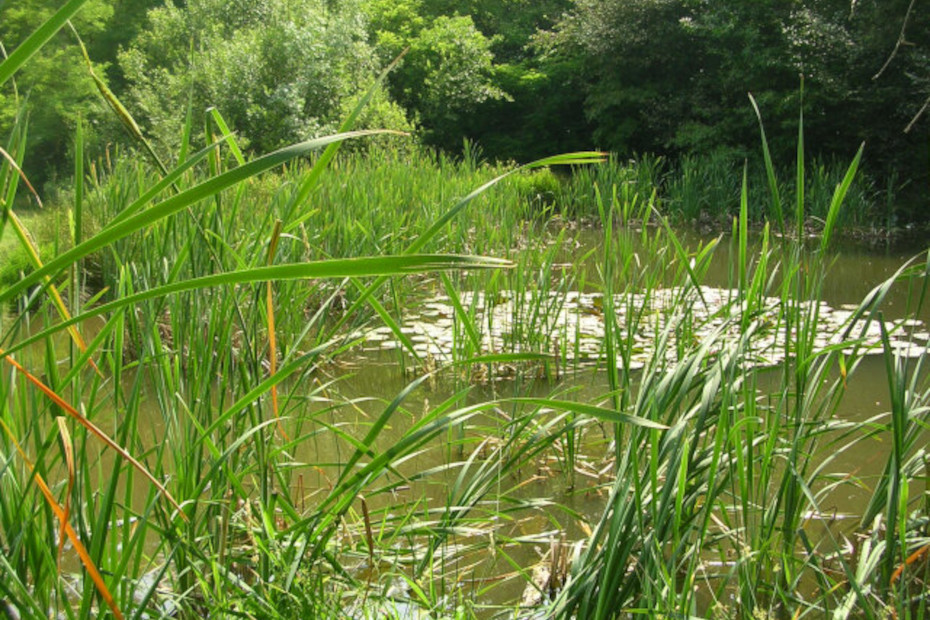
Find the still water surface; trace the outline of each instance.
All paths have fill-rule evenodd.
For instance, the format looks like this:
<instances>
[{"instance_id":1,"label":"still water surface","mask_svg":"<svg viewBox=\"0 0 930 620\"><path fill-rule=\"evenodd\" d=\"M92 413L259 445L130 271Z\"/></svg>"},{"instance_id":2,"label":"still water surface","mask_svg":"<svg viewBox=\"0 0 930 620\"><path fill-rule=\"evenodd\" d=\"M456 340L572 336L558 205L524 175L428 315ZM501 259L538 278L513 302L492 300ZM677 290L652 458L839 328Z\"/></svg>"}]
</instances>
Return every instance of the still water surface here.
<instances>
[{"instance_id":1,"label":"still water surface","mask_svg":"<svg viewBox=\"0 0 930 620\"><path fill-rule=\"evenodd\" d=\"M609 480L609 431L594 423L586 428L584 454L574 472L566 472L563 461L554 457L537 461L535 468L525 468L510 484L516 488L515 497L551 499L550 505L512 515L510 521L501 525L498 537L523 540L506 551L523 566L533 565L546 550L548 539L564 535L569 541L580 539L602 514ZM398 352L363 347L341 358L315 385L331 380L334 384L309 396L323 403L343 403L337 408L322 414L327 424L337 424L354 436L363 436L369 424L411 380L411 363ZM890 277L922 248L878 249L849 243L839 249L824 286L823 300L835 309L860 302L877 285ZM828 525L840 531L854 529L872 484L883 468L888 448L875 439L844 452L830 465L832 472L861 480L863 485L840 485L821 508L834 516ZM515 378L474 385L466 403L504 396L548 396L572 391L579 402L603 402L608 389L605 373L596 365L544 378ZM868 421L888 412L888 382L881 356L868 356L857 368L835 415L847 421ZM452 429L440 444L403 463L401 474L412 475L468 458L488 433L502 425L502 417L489 414L467 429ZM309 502L313 502L313 489L326 489L338 472L336 464L347 458L346 444L332 440L332 435L321 435L297 447L293 457ZM376 448L387 448L401 436L404 426L469 382L469 377L454 372L441 374L412 393L380 437ZM426 481L398 485L394 492L371 499L371 508L377 520L408 504L440 507L457 470L451 469ZM486 581L502 580L486 597L488 603L518 600L525 585L521 578L503 579L514 567L492 552L463 583L481 591ZM558 260L573 266L574 271L588 270L591 276L584 278L591 282L602 259L597 251L601 233L580 231L572 248L562 251ZM734 280L729 242L720 242L704 284L726 290ZM158 401L147 399L140 426L151 446L165 439L165 417ZM897 285L883 307L888 319L909 317L917 305L913 290ZM914 332L925 331L930 318L930 304L918 309L914 316L924 324ZM592 247L596 250L585 264L576 262ZM113 454L103 453L99 464L106 468ZM689 245L707 241L689 236ZM140 504L147 490L140 484ZM926 350L926 339L914 341ZM781 369L772 369L773 383Z\"/></svg>"}]
</instances>

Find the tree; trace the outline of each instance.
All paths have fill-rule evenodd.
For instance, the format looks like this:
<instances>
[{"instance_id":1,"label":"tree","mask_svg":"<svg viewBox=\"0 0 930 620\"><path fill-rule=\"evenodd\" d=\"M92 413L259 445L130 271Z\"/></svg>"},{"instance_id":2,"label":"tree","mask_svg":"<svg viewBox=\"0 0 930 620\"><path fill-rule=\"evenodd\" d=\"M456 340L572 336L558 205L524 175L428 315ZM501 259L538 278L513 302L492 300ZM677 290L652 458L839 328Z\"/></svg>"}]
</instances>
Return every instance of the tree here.
<instances>
[{"instance_id":1,"label":"tree","mask_svg":"<svg viewBox=\"0 0 930 620\"><path fill-rule=\"evenodd\" d=\"M424 128L424 141L447 148L456 148L461 144L468 115L474 112L478 105L489 100L505 98L505 94L493 81L494 69L491 41L476 28L471 18L466 16L445 16L431 17L424 14L421 0L405 0L401 1L375 0L368 4L372 40L383 61L392 58L407 49L402 65L390 76L390 91L393 97Z\"/></svg>"},{"instance_id":2,"label":"tree","mask_svg":"<svg viewBox=\"0 0 930 620\"><path fill-rule=\"evenodd\" d=\"M87 128L87 139L92 142L96 131L108 121L108 112L102 103L97 89L87 70L82 54L71 32L65 27L0 90L0 135L7 135L21 106L25 105L29 119L28 148L23 167L34 183L40 182L66 166L76 123L82 118ZM26 0L6 5L0 3L0 44L9 53L51 16L61 3L56 0ZM105 29L112 14L112 7L103 0L88 0L72 21L74 28L84 37L91 40L100 36ZM106 65L96 65L97 74L103 74Z\"/></svg>"},{"instance_id":3,"label":"tree","mask_svg":"<svg viewBox=\"0 0 930 620\"><path fill-rule=\"evenodd\" d=\"M912 0L860 0L848 14L849 29L853 44L849 52L850 83L845 100L849 104L845 122L858 129L873 158L913 179L922 179L912 187L924 206L927 174L929 118L924 107L930 100L930 11L916 9Z\"/></svg>"},{"instance_id":4,"label":"tree","mask_svg":"<svg viewBox=\"0 0 930 620\"><path fill-rule=\"evenodd\" d=\"M90 40L86 41L90 57L106 65L106 77L110 88L115 92L123 93L127 84L118 62L118 53L127 47L145 25L147 12L154 7L164 5L166 0L106 0L112 7L112 15L107 23L107 27Z\"/></svg>"},{"instance_id":5,"label":"tree","mask_svg":"<svg viewBox=\"0 0 930 620\"><path fill-rule=\"evenodd\" d=\"M577 58L586 81L585 112L594 127L594 138L597 145L620 151L665 150L674 143L679 119L687 118L694 105L695 95L706 96L694 90L708 56L692 26L695 13L686 0L631 0L622 2L598 0L578 0L573 11L560 22L550 42L551 53L566 58Z\"/></svg>"},{"instance_id":6,"label":"tree","mask_svg":"<svg viewBox=\"0 0 930 620\"><path fill-rule=\"evenodd\" d=\"M149 11L147 25L118 58L129 83L130 100L141 118L162 144L173 145L179 139L189 99L198 118L211 106L216 106L248 146L266 152L283 144L334 131L356 97L373 83L380 67L367 42L364 17L356 3L350 1L334 2L323 0L237 0L232 3L221 0L191 0L182 6L168 5ZM383 97L368 109L368 124L404 125L403 115Z\"/></svg>"},{"instance_id":7,"label":"tree","mask_svg":"<svg viewBox=\"0 0 930 620\"><path fill-rule=\"evenodd\" d=\"M864 139L868 169L881 172L892 167L914 178L925 175L925 140L903 132L923 103L930 100L930 14L911 11L913 0L857 0L739 0L723 3L700 0L575 0L573 9L558 23L551 36L554 53L578 61L583 78L584 110L599 146L624 152L651 151L670 154L724 150L741 157L758 151L758 128L746 96L750 91L762 107L772 145L779 157L790 158L796 141L799 112L803 107L808 150L848 158ZM895 47L906 20L906 43ZM883 72L879 70L890 55L894 56Z\"/></svg>"},{"instance_id":8,"label":"tree","mask_svg":"<svg viewBox=\"0 0 930 620\"><path fill-rule=\"evenodd\" d=\"M462 15L471 17L475 25L492 43L491 48L496 62L513 64L531 57L530 43L537 31L551 28L561 16L571 5L570 0L424 0L423 11L432 17Z\"/></svg>"}]
</instances>

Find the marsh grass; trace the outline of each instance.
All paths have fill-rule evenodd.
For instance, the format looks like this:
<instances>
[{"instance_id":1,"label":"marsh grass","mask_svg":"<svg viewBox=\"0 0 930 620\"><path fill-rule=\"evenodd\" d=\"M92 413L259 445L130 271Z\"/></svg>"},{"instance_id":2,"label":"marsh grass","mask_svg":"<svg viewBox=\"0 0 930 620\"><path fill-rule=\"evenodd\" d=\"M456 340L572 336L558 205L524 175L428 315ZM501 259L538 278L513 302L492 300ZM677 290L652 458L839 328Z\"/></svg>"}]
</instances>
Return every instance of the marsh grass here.
<instances>
[{"instance_id":1,"label":"marsh grass","mask_svg":"<svg viewBox=\"0 0 930 620\"><path fill-rule=\"evenodd\" d=\"M810 251L797 241L781 240L780 263L772 266L769 231L763 231L760 252L754 257L748 252L749 191L745 174L732 238L737 259L732 282L735 310L717 330L694 335L694 345L677 352L677 362L668 364L664 349L671 334L690 329L692 306L683 295L656 339L655 353L635 384L623 383L628 410L638 417L662 422L670 428L664 434L638 427L628 428L616 453L616 476L605 511L588 540L577 549L568 583L553 603L553 615L599 618L638 613L703 614L748 617L798 617L808 613L846 617L854 611L872 617L892 607L903 616L920 617L921 602L893 594L889 569L899 567L899 576L914 562L925 538L901 515L905 456L913 477L923 453L913 442L927 422L908 424L927 412L906 396L927 393L897 354L884 342L892 400L891 424L881 428L897 442L863 521L869 543L865 559L850 554L843 538L832 533L813 541L806 532L809 515L822 515L825 498L837 485L828 483L830 459L824 451L849 449L837 437L858 441L871 433L834 416L837 406L863 355L858 339L863 318L882 321L875 313L888 289L906 273L926 283L926 268L903 269L864 300L845 330L845 340L824 348L816 344L819 300L828 269L830 241L859 160L857 155L830 202L818 251ZM786 359L776 386L764 389L749 357L752 343L768 328L759 304L774 288L778 293L777 329L785 332ZM806 168L800 143L791 227L803 232L808 214L804 197ZM702 253L694 253L689 269L679 269L683 291L700 283ZM880 507L898 523L886 525L884 547L868 529ZM785 212L774 166L766 166L777 220ZM623 348L622 331L607 329L605 350ZM739 339L723 338L729 320L740 324ZM611 388L621 387L621 377L610 377ZM679 248L670 228L668 245Z\"/></svg>"},{"instance_id":2,"label":"marsh grass","mask_svg":"<svg viewBox=\"0 0 930 620\"><path fill-rule=\"evenodd\" d=\"M306 390L319 366L343 347L345 317L358 321L350 302L389 321L380 293L391 277L463 268L507 268L510 262L462 255L418 253L436 238L440 246L454 245L455 217L500 179L485 176L461 197L443 196L437 217L411 235L403 223L385 233L340 238L345 226L364 231L365 219L344 219L346 211L329 210L321 222L306 200L320 191L321 168L329 163L335 150L326 150L311 164L285 174L260 211L249 190L256 176L308 153L370 132L358 132L318 139L246 162L229 135L181 161L163 176L138 166L120 173L120 162L104 178L94 175L86 196L81 174L74 190L77 219L97 221L95 234L76 233L70 245L0 292L1 301L21 308L3 327L3 357L11 366L4 379L4 545L3 603L17 610L48 610L84 616L101 612L103 600L113 615L246 613L282 617L336 612L340 592L364 589L355 570L344 565L352 548L335 539L361 496L372 502L412 476L396 469L447 431L494 407L494 402L467 405L461 392L412 421L388 446L379 438L419 380L384 407L361 437L331 414L354 404L338 400L317 408L316 399L331 400L326 389ZM491 462L466 461L447 513L407 524L406 540L427 540L426 552L414 562L413 580L445 570L445 537L468 531L469 516L505 471L526 462L526 451ZM56 561L57 532L70 528L72 503L77 526L70 542L91 541L81 559L86 576L71 580ZM70 326L86 325L93 316L104 322L87 345L76 336L63 371L56 334ZM124 446L121 458L96 460L88 430L96 418L106 424L112 445ZM298 462L295 449L311 440L337 446L331 463ZM70 269L71 311L53 314L44 298ZM36 495L36 485L68 470L63 513L50 494ZM45 347L41 371L27 373L14 359L31 347ZM330 488L302 491L301 477L314 468L323 472ZM84 301L88 265L96 265L94 278L106 287L102 297ZM154 404L160 424L148 434L140 417L144 402ZM371 533L370 512L363 508L369 561L382 558ZM553 157L537 166L590 162L599 154ZM75 427L48 424L68 401ZM168 481L171 503L165 504L166 490L139 479L138 472ZM358 238L378 256L365 259ZM474 242L459 231L459 247ZM133 453L145 464L125 461ZM342 282L327 288L327 278Z\"/></svg>"},{"instance_id":3,"label":"marsh grass","mask_svg":"<svg viewBox=\"0 0 930 620\"><path fill-rule=\"evenodd\" d=\"M683 155L673 162L660 157L645 155L626 162L612 155L604 165L577 171L561 185L553 200L552 210L574 218L598 219L598 203L595 186L603 192L613 187L645 200L651 197L663 213L679 226L703 228L713 232L726 229L727 224L740 210L740 183L745 161L724 153ZM896 210L893 180L882 190L875 181L858 173L844 200L844 209L839 213L846 231L872 233L890 223L887 230L893 230ZM819 234L829 211L834 187L841 182L847 166L837 159L816 159L806 166L806 176L800 198L804 206L806 233ZM751 160L748 168L749 215L756 229L766 220L776 222L780 219L772 207L771 188L764 156L761 161ZM785 181L795 170L773 164L778 169L777 192L780 201L794 205L799 198L796 181Z\"/></svg>"},{"instance_id":4,"label":"marsh grass","mask_svg":"<svg viewBox=\"0 0 930 620\"><path fill-rule=\"evenodd\" d=\"M922 306L930 259L914 260L862 301L834 342L821 345L818 316L833 240L855 181L860 154L840 173L806 165L801 132L792 191L766 155L764 174L728 174L725 162L684 162L680 178L660 158L596 166L598 152L556 156L516 170L482 163L473 149L460 160L416 149L336 155L340 142L379 134L351 130L365 96L338 133L248 159L217 109L204 125L205 149L191 148L195 123L190 115L173 168L158 169L124 155L85 169L79 130L68 242L43 257L26 234L16 236L32 270L0 289L0 357L0 604L24 617L375 617L425 612L434 617L477 617L492 613L602 619L644 613L756 617L921 615L926 607L926 455L921 442L927 423L926 348L910 363L898 353L880 312L891 287L911 283ZM893 446L855 532L808 533L832 491L858 481L837 476L830 456L880 436ZM669 223L668 208L694 216L735 190L729 301L708 318L702 288L719 239L692 249ZM370 325L385 326L405 350L394 359L414 374L398 392L347 395L337 369ZM858 425L835 416L865 354L865 328L881 325L891 407L888 415ZM425 294L447 294L454 314L455 346L445 368L421 353L402 328L404 314ZM594 370L566 363L580 336L550 327L570 292L598 293L604 334ZM605 493L606 503L593 520L530 491L553 462L562 470L551 477L569 493ZM524 549L580 531L558 579L536 584ZM10 140L0 176L4 208L0 242L8 243L19 176L13 166L27 145L22 123ZM547 226L549 216L597 218L602 249L564 260L572 231ZM483 351L483 337L494 328L478 309L479 292L489 305L511 295L513 334L502 350ZM82 3L72 0L0 67L2 84ZM512 599L490 604L503 566L513 580L539 590L540 608L520 611ZM759 368L754 351L773 332L782 333L783 361L774 369ZM758 250L750 247L749 222L763 213L772 223L762 229ZM802 243L812 215L822 220L817 248ZM524 533L517 527L529 515L541 515L549 529ZM598 383L594 394L564 382L567 372ZM575 165L571 180L555 182L548 166ZM580 482L590 461L599 464L594 486ZM828 202L817 201L829 178L837 181ZM511 380L482 382L506 366ZM639 333L648 332L653 346L642 351Z\"/></svg>"},{"instance_id":5,"label":"marsh grass","mask_svg":"<svg viewBox=\"0 0 930 620\"><path fill-rule=\"evenodd\" d=\"M119 609L169 614L246 613L265 617L340 616L341 598L359 592L365 602L351 613L363 616L410 604L442 617L483 615L484 598L494 599L493 579L462 598L460 576L481 568L490 543L499 562L529 580L522 548L545 540L508 535L500 526L551 503L522 495L524 472L554 458L567 490L580 484L578 473L602 427L612 429L612 470L607 505L589 540L574 544L567 582L544 613L551 616L606 617L641 609L750 616L826 609L842 615L856 609L918 609L922 563L907 560L927 543L913 513L922 456L916 443L925 411L918 373L891 362L888 376L898 397L891 425L873 424L865 435L892 434L896 446L885 484L877 486L862 530L868 541L850 556L840 535L812 541L804 526L836 484L820 454L858 442L863 429L832 417L861 356L852 323L843 347L815 348L817 304L828 265L830 233L816 251L764 231L758 251L749 248L749 181L745 181L733 235L732 310L715 331L699 331L702 283L717 243L690 250L657 212L656 197L627 184L597 194L604 247L592 276L589 253L564 263L570 231L556 231L548 244L532 242L546 227L519 223L534 207L508 209L479 197L455 201L499 171L435 162L438 178L464 176L457 192L437 183L415 186L394 153L369 161L336 159L306 211L292 204L309 169L290 169L273 182L255 177L88 253L73 283L104 282L109 288L99 300L71 299L76 324L99 315L85 352L57 336L62 321L37 290L20 286L8 297L31 309L5 321L6 349L19 357L29 343L48 387L106 425L112 437L167 483L187 518L182 518L120 458L95 458L94 439L78 426L64 435L51 423L56 408L13 371L2 383L8 437L24 438L42 479L65 480L67 443L74 443L76 483L54 487L73 507L75 524ZM441 370L429 369L395 397L359 418L362 402L342 397L324 377L352 342L352 328L375 320L397 331L407 303L424 286L453 298L458 335L454 366L518 369L513 385L493 384L483 400L471 399L473 372L451 371L457 382L452 394L422 410L418 395ZM61 575L55 561L60 521L8 450L3 469L4 598L18 609L87 614L100 610L99 588ZM526 391L559 379L552 369L591 372L555 359L578 335L545 330L570 291L593 288L603 296L602 316L626 316L624 325L608 319L600 360L607 384L594 403L572 390L526 399ZM354 281L344 258L368 253L401 254L413 243L428 249L495 253L514 259L510 270ZM145 211L134 205L158 177L118 159L112 171L91 180L82 198L84 218L126 226ZM485 353L478 344L490 326L480 322L473 299L461 291L479 291L492 300L511 290L526 293L514 307L513 349ZM752 366L752 342L771 329L785 331L788 357L773 388ZM295 278L269 269L296 263L310 276L324 265L347 265L336 280ZM449 445L446 461L420 470L414 465L436 443ZM874 320L888 284L865 302L857 315ZM197 167L178 177L179 196L198 186ZM632 333L653 329L654 350L638 351ZM673 303L655 308L648 301L670 286L679 291ZM204 171L214 179L239 168L232 158ZM429 199L398 217L419 191ZM766 311L772 297L779 299L774 327ZM367 265L394 274L404 263ZM649 359L641 372L628 362L646 353ZM209 274L214 287L185 284ZM740 327L738 340L723 338L731 324ZM923 274L913 265L895 279ZM622 313L611 306L617 298L628 299ZM350 206L340 212L328 206L343 199ZM438 265L432 255L414 269ZM150 426L152 404L162 425Z\"/></svg>"}]
</instances>

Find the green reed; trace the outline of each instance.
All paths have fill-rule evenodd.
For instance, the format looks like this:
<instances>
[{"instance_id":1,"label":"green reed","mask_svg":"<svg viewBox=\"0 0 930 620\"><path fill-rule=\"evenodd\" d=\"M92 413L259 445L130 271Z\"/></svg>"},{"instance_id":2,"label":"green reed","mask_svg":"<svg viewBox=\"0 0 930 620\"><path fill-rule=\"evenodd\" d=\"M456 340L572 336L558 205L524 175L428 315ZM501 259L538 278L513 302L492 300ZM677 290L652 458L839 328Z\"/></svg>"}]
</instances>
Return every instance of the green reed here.
<instances>
[{"instance_id":1,"label":"green reed","mask_svg":"<svg viewBox=\"0 0 930 620\"><path fill-rule=\"evenodd\" d=\"M894 354L888 333L883 339L891 405L890 415L861 425L834 416L865 355L863 326L880 318L888 289L909 280L921 305L929 263L908 265L859 304L838 343L819 345L819 307L836 232L855 181L859 157L841 174L806 165L802 133L792 189L782 185L768 155L763 175L728 173L723 162L686 161L678 172L658 158L596 166L596 153L554 157L517 170L482 163L475 149L459 160L418 148L336 154L339 143L372 134L351 131L356 108L339 133L249 159L242 153L219 111L209 113L198 150L191 113L174 166L165 173L124 155L83 168L81 133L76 134L77 169L65 206L74 222L70 238L49 254L30 254L29 273L0 289L0 336L4 365L0 391L0 605L23 616L378 617L415 606L438 618L485 616L497 575L507 569L541 595L541 606L528 611L497 602L506 615L603 618L636 614L798 617L896 614L918 618L926 606L926 501L920 502L927 396L922 356L911 367ZM849 549L836 529L814 540L809 523L822 518L829 493L845 484L829 467L834 456L872 437L888 437L892 450ZM351 394L336 370L366 325L387 325L408 353L416 376L396 393ZM731 291L709 327L704 287L719 239L692 249L662 212L698 213L734 194ZM423 294L448 295L458 330L452 358L444 369L421 357L400 326ZM566 353L580 337L552 325L572 291L595 292L605 334L591 371L575 355L572 373L593 385L586 391L565 382ZM521 548L561 540L569 520L583 522L590 534L565 543L572 551L563 576L537 585ZM604 509L588 524L578 512L526 490L548 463L558 464L566 494L605 491ZM466 292L494 301L512 294L514 327L504 350L483 351L482 338L492 330ZM576 254L566 248L578 232L549 219L597 215L600 248ZM4 241L13 233L12 202L21 178L6 159L0 169ZM759 344L780 333L781 361L772 369L758 365ZM33 49L81 5L73 0L29 44ZM765 213L781 236L763 227L757 249L750 245L750 221ZM807 248L802 240L812 216L822 219L819 247ZM27 145L24 120L7 146L15 162ZM539 513L552 531L521 532L515 525ZM578 473L593 460L607 481L587 486ZM25 60L22 53L0 64L1 83ZM575 165L570 179L559 181L547 166ZM502 368L512 368L511 382L493 381ZM16 242L27 253L35 249L24 234ZM642 351L642 332L654 345Z\"/></svg>"},{"instance_id":2,"label":"green reed","mask_svg":"<svg viewBox=\"0 0 930 620\"><path fill-rule=\"evenodd\" d=\"M137 165L94 177L87 197L80 166L72 195L76 228L70 245L42 261L26 234L19 237L35 263L30 273L0 291L0 304L17 303L19 313L2 324L3 359L10 364L3 381L3 586L0 592L5 610L86 616L99 613L210 615L250 609L268 616L323 605L303 585L329 573L358 585L333 554L332 537L359 495L452 425L461 423L490 406L460 406L455 398L417 421L389 446L376 447L380 430L398 407L388 407L365 438L355 439L326 417L343 402L319 409L300 381L339 350L341 335L328 327L326 311L338 299L320 281L424 273L460 268L507 268L507 261L461 256L416 253L433 236L453 230L448 223L484 190L473 191L414 241L397 234L390 247L378 245L383 236L372 237L374 258L361 258L361 246L326 245L306 230L329 230L337 244L344 221L312 222L304 209L340 141L373 133L358 132L317 139L246 161L218 115L219 140L207 125L207 148L180 157L175 169L154 174ZM318 464L335 484L328 495L310 502L294 488L295 448L321 432L355 450L346 463ZM325 149L315 164L292 175L293 191L274 190L260 211L246 198L261 174L315 151ZM4 226L9 221L18 175L11 164L4 167ZM79 552L83 573L71 580L74 552L57 548L64 529ZM144 429L138 418L144 403L154 403L162 423ZM60 369L61 334L72 327L71 365ZM121 448L121 456L95 451L88 430ZM165 481L177 510L137 472ZM591 162L596 153L545 160L538 165ZM83 301L89 274L104 287L103 295ZM13 357L32 358L35 347L44 348L41 362L28 371ZM5 81L23 57L15 54L0 66ZM71 303L52 308L62 281ZM67 19L61 11L43 28L55 30ZM93 219L97 229L85 235L84 222ZM68 485L44 486L63 477ZM282 223L286 242L277 248ZM77 330L93 335L89 345Z\"/></svg>"},{"instance_id":3,"label":"green reed","mask_svg":"<svg viewBox=\"0 0 930 620\"><path fill-rule=\"evenodd\" d=\"M743 617L821 615L847 616L855 608L871 616L881 613L886 601L906 616L921 608L920 598L898 599L889 593L892 567L907 568L924 543L922 531L901 515L902 497L919 471L921 452L914 449L918 426L910 420L925 419L918 361L916 374L905 372L885 337L885 353L892 392L892 423L886 428L894 444L885 475L877 485L864 527L871 527L879 511L897 522L887 522L884 541L873 537L863 572L834 533L816 542L807 535L805 521L823 514L823 500L839 483L828 483L830 458L819 457L826 450L845 450L862 439L864 427L836 419L834 413L864 354L859 339L864 322L881 319L875 313L888 289L906 277L918 277L917 290L925 290L925 273L903 269L864 300L847 324L844 341L824 347L816 343L822 284L829 270L830 246L842 203L855 175L859 154L837 187L825 218L820 246L812 252L802 244L807 217L803 144L800 139L793 224L798 236L784 239L774 249L766 227L755 257L749 247L750 198L745 175L733 235L732 298L716 328L702 335L691 331L701 299L702 265L713 254L713 246L685 253L671 228L653 259L670 266L680 294L655 337L656 346L637 381L624 384L608 369L611 394L622 388L624 410L640 418L662 422L670 428L664 432L635 427L617 435L616 474L608 504L592 535L576 553L569 582L553 601L550 613L558 617L608 618L640 613L697 614L712 613ZM783 333L783 360L775 377L752 361L754 346L773 331ZM628 342L622 329L606 329L608 363ZM769 163L773 205L782 205L774 166ZM604 237L614 234L611 220L604 219ZM637 313L627 312L626 318L635 330ZM738 338L726 337L728 328L738 326ZM668 355L673 337L678 343L674 356ZM660 289L662 277L645 291ZM707 565L717 553L716 570ZM904 403L916 396L915 409ZM624 209L613 206L602 215ZM681 346L682 335L693 344ZM617 243L607 237L608 250Z\"/></svg>"},{"instance_id":4,"label":"green reed","mask_svg":"<svg viewBox=\"0 0 930 620\"><path fill-rule=\"evenodd\" d=\"M825 219L831 226L816 253L791 240L776 242L764 230L758 251L750 247L748 179L744 183L732 240L734 265L730 313L711 333L698 333L702 285L717 242L692 250L656 212L656 194L628 182L600 195L602 251L565 258L572 232L556 229L548 244L532 245L548 234L543 223L522 224L532 208L468 196L498 170L434 160L436 176L410 174L400 153L336 159L303 211L293 204L309 169L291 169L277 178L254 177L135 229L153 187L172 185L122 159L81 192L82 216L115 237L83 257L71 282L103 281L110 287L101 300L72 299L72 313L101 326L85 353L61 340L62 324L22 286L8 296L34 308L18 317L7 350L25 355L26 342L44 347L44 379L55 392L70 392L157 476L168 477L188 519L181 522L154 491L133 492L147 483L118 459L81 461L73 498L83 507L76 517L120 604L132 609L176 607L184 613L249 613L270 617L336 614L340 592L364 592L373 611L389 582L402 579L409 599L439 615L454 614L455 567L482 553L491 539L508 566L520 565L514 551L528 542L506 536L492 526L549 502L516 500L516 487L507 480L554 451L572 489L580 459L591 449L592 417L613 427L614 479L603 517L574 557L567 586L557 594L546 614L609 618L623 609L722 610L741 615L877 605L870 593L922 544L893 485L878 487L871 512L890 516L895 526L867 550L877 563L844 561L839 584L834 568L841 540L812 542L804 530L805 515L822 511L824 468L814 456L857 431L831 416L863 353L845 354L857 337L821 352L815 342L819 296L843 185ZM362 437L343 424L363 406L323 380L330 359L351 343L349 325L391 320L398 331L409 297L422 285L451 297L460 329L455 359L460 368L516 364L518 381L473 404L464 380L453 395L421 414L413 394L425 386L425 375L364 422ZM519 400L554 378L531 371L578 337L548 328L571 289L599 291L606 328L600 363L607 376L600 410L557 385L535 405ZM17 541L3 596L19 609L72 608L73 600L54 569L54 535L22 524L22 506L43 504L33 491L30 505L12 499L3 504L5 540ZM401 253L413 243L425 248L491 251L514 258L513 270L352 283L351 263L331 259L369 253ZM45 402L9 376L3 399L14 437L28 437L42 477L53 478L64 465ZM459 295L462 290L483 292L488 300L510 291L518 293L510 351L483 352L479 341L489 327ZM196 166L211 156L205 149L174 180L176 197L238 169L235 157L215 158L202 173ZM752 360L754 343L772 331L789 335L775 387ZM461 448L440 468L411 474L402 465L444 437ZM387 507L399 487L430 488L434 478L448 483L438 506L414 495L400 510ZM913 424L890 470L912 480L917 474ZM271 289L279 370L269 377L270 325L264 280L282 276ZM23 498L29 484L6 459L4 483L12 498ZM164 428L139 428L143 403L155 403ZM78 588L81 614L101 605L89 582ZM72 433L77 454L93 454L92 439L79 429ZM672 304L655 310L651 303L670 285L678 288ZM655 350L640 351L633 334L651 329ZM461 170L461 189L453 191L438 181ZM871 317L883 295L874 295L856 315ZM52 363L72 348L70 369L63 373ZM43 507L45 530L55 532L56 518ZM425 197L419 210L404 210L416 192ZM720 572L707 571L708 554L720 558ZM270 253L278 220L287 231ZM310 477L325 494L307 499ZM342 275L342 280L304 279L303 275ZM729 326L740 327L738 340L723 337ZM87 369L93 355L103 376ZM811 582L819 584L820 598L808 594ZM642 372L630 362L648 356ZM364 557L371 574L354 567ZM30 583L47 585L31 595ZM384 271L409 267L397 261ZM460 613L481 613L467 604Z\"/></svg>"}]
</instances>

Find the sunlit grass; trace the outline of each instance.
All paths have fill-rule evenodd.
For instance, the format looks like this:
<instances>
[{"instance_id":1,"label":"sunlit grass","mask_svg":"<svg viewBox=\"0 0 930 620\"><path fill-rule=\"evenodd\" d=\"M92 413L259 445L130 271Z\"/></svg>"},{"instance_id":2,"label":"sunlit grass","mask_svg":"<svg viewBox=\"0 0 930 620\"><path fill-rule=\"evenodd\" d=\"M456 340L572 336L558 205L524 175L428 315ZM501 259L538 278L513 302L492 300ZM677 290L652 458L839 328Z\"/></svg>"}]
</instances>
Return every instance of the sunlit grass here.
<instances>
[{"instance_id":1,"label":"sunlit grass","mask_svg":"<svg viewBox=\"0 0 930 620\"><path fill-rule=\"evenodd\" d=\"M805 163L802 132L789 186L768 157L763 174L732 173L724 162L683 162L678 172L657 158L603 165L596 151L557 156L517 169L410 148L336 155L342 141L373 136L350 127L364 99L336 134L247 158L217 110L206 120L204 149L191 146L192 119L173 169L138 161L129 154L82 168L82 149L70 201L43 219L21 218L24 229L68 230L67 239L0 288L0 422L0 604L23 617L346 617L413 614L468 618L491 614L591 618L647 614L743 617L923 617L927 597L926 386L926 344L909 363L899 352L905 324L883 321L883 303L893 286L913 286L912 314L923 308L930 258L918 257L877 288L826 335L820 303L836 234L860 159L829 173ZM866 355L881 348L892 402L888 414L857 425L835 415ZM857 529L811 537L806 525L823 517L828 494L844 485L872 483ZM429 296L448 303L449 357L438 361L404 326ZM696 215L732 194L732 234L693 247L670 224L670 217ZM866 482L830 469L834 456L875 437L891 445L882 479ZM16 233L10 213L20 176L6 163L0 171L4 215L0 249L43 247ZM714 306L705 297L709 265L725 242L733 259L728 287ZM581 334L554 320L568 308L595 318L603 331L583 362ZM361 357L366 331L377 326L394 340L400 352ZM573 252L573 217L587 217L600 247ZM411 374L387 393L365 366L388 366ZM569 505L577 492L604 498L595 515L583 515ZM509 582L527 588L530 609L495 589ZM12 76L22 54L0 64L0 82ZM809 248L802 238L816 221L821 243ZM353 363L361 380L351 386L339 366ZM752 246L749 228L764 216L769 220ZM560 180L550 166L573 166L573 176ZM17 138L8 149L16 160L27 146ZM549 549L547 559L527 555L532 546ZM61 226L68 208L78 228ZM586 306L568 304L583 293Z\"/></svg>"}]
</instances>

